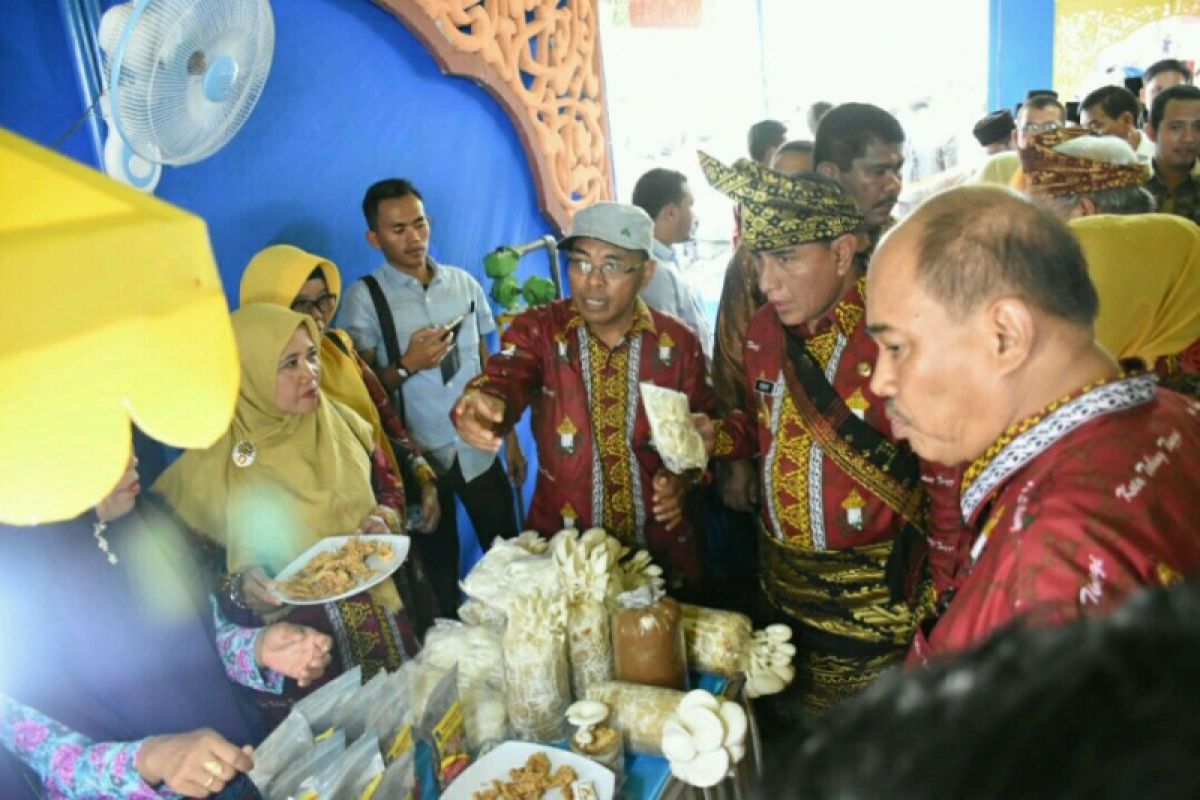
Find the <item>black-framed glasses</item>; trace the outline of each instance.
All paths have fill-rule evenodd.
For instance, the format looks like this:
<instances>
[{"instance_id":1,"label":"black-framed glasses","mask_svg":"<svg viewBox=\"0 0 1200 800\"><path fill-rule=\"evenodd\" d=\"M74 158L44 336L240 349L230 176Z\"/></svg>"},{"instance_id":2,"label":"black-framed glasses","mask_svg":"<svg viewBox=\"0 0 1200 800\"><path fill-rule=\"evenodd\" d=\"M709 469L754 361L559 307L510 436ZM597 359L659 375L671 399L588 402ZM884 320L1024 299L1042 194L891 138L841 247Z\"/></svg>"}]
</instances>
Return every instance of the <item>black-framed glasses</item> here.
<instances>
[{"instance_id":1,"label":"black-framed glasses","mask_svg":"<svg viewBox=\"0 0 1200 800\"><path fill-rule=\"evenodd\" d=\"M638 267L611 260L598 265L583 256L571 255L567 259L567 268L585 277L590 275L597 270L605 280L623 278L637 271Z\"/></svg>"},{"instance_id":2,"label":"black-framed glasses","mask_svg":"<svg viewBox=\"0 0 1200 800\"><path fill-rule=\"evenodd\" d=\"M333 312L337 305L338 298L336 294L326 292L317 298L313 299L302 297L296 298L291 305L292 310L302 314L311 315L314 310L320 311L322 315L327 316Z\"/></svg>"}]
</instances>

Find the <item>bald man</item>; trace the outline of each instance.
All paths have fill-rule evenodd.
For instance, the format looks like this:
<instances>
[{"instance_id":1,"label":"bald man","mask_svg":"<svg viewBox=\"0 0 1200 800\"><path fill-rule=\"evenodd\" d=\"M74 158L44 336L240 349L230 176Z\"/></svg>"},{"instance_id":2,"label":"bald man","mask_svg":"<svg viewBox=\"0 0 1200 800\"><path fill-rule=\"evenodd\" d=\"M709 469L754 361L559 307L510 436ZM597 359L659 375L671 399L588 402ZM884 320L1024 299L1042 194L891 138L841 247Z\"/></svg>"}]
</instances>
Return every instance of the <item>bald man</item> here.
<instances>
[{"instance_id":1,"label":"bald man","mask_svg":"<svg viewBox=\"0 0 1200 800\"><path fill-rule=\"evenodd\" d=\"M885 400L893 432L923 458L947 464L966 464L959 506L971 532L954 543L949 585L940 593L940 616L923 625L909 658L914 661L970 648L1016 617L1029 612L1037 624L1051 624L1114 606L1137 588L1200 574L1200 537L1196 523L1196 489L1200 484L1200 403L1157 387L1151 375L1126 373L1094 340L1098 301L1080 248L1064 224L1049 212L1003 188L974 186L952 190L928 201L882 242L868 273L867 324L880 349L870 388Z\"/></svg>"}]
</instances>

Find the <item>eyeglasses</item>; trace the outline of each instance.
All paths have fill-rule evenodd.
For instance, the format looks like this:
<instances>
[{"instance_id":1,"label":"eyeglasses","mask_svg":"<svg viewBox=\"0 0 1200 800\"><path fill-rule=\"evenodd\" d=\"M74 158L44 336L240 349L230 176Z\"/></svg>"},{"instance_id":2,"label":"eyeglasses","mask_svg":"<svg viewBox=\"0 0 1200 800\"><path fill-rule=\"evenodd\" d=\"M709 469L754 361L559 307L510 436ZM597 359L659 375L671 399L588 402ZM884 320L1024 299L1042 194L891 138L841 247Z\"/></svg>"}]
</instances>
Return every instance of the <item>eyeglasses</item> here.
<instances>
[{"instance_id":1,"label":"eyeglasses","mask_svg":"<svg viewBox=\"0 0 1200 800\"><path fill-rule=\"evenodd\" d=\"M1042 123L1027 123L1023 125L1021 129L1024 134L1036 134L1054 131L1062 128L1063 124L1053 121L1047 121Z\"/></svg>"},{"instance_id":2,"label":"eyeglasses","mask_svg":"<svg viewBox=\"0 0 1200 800\"><path fill-rule=\"evenodd\" d=\"M591 275L597 268L604 280L623 278L637 271L638 266L631 266L615 261L610 261L597 265L585 258L578 256L569 256L567 260L568 269L576 272L585 277Z\"/></svg>"},{"instance_id":3,"label":"eyeglasses","mask_svg":"<svg viewBox=\"0 0 1200 800\"><path fill-rule=\"evenodd\" d=\"M312 315L314 310L320 311L323 316L327 316L333 312L337 305L337 295L332 293L325 293L314 300L303 297L296 298L291 305L292 310L305 315Z\"/></svg>"}]
</instances>

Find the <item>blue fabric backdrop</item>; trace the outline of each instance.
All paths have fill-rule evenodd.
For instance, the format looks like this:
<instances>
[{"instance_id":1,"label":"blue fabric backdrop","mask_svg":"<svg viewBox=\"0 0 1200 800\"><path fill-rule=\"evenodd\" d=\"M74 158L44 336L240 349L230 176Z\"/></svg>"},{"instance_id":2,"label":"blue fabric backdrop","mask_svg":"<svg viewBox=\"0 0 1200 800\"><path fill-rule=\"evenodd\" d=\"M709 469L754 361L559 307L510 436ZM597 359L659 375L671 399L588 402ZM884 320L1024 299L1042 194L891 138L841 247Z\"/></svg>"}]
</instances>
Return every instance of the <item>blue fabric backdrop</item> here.
<instances>
[{"instance_id":1,"label":"blue fabric backdrop","mask_svg":"<svg viewBox=\"0 0 1200 800\"><path fill-rule=\"evenodd\" d=\"M482 266L482 256L499 245L523 243L553 231L538 209L528 161L507 115L485 90L470 81L443 76L428 51L397 19L367 0L278 0L272 3L276 24L276 47L270 76L256 110L236 137L213 157L192 166L165 169L156 194L206 219L222 278L233 306L244 265L258 248L285 241L332 258L348 283L375 268L381 260L365 241L360 199L369 184L383 177L407 177L421 189L433 224L432 256L467 269L489 288ZM55 142L84 111L57 2L50 0L17 0L6 6L6 20L0 33L0 124L46 145ZM95 157L82 127L63 146L64 153L94 165ZM548 273L544 254L532 254L523 260L520 276ZM537 460L527 432L522 434L532 473ZM471 529L464 516L459 517L465 535ZM475 556L465 548L464 562Z\"/></svg>"}]
</instances>

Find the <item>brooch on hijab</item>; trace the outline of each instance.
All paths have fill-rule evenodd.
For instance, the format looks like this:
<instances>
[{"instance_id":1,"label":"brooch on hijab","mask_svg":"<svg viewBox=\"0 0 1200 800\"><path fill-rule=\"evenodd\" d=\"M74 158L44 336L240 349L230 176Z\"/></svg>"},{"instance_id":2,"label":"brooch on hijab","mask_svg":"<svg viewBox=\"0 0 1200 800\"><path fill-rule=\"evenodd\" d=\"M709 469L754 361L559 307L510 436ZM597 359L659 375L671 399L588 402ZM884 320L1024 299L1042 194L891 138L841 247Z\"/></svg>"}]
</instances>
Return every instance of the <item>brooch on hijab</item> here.
<instances>
[{"instance_id":1,"label":"brooch on hijab","mask_svg":"<svg viewBox=\"0 0 1200 800\"><path fill-rule=\"evenodd\" d=\"M107 523L98 517L93 524L93 535L96 541L98 547L106 556L107 560L110 565L116 565L118 562L118 557L110 551L110 545L103 534L107 528Z\"/></svg>"},{"instance_id":2,"label":"brooch on hijab","mask_svg":"<svg viewBox=\"0 0 1200 800\"><path fill-rule=\"evenodd\" d=\"M232 461L237 467L244 468L253 464L257 456L257 450L254 444L249 440L241 440L235 444L232 453Z\"/></svg>"}]
</instances>

